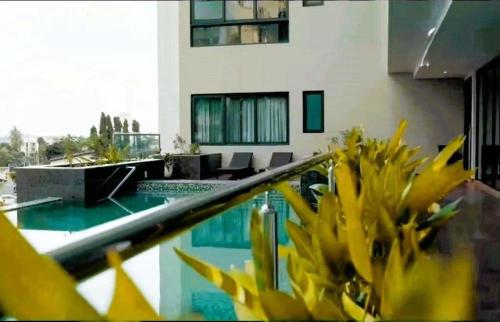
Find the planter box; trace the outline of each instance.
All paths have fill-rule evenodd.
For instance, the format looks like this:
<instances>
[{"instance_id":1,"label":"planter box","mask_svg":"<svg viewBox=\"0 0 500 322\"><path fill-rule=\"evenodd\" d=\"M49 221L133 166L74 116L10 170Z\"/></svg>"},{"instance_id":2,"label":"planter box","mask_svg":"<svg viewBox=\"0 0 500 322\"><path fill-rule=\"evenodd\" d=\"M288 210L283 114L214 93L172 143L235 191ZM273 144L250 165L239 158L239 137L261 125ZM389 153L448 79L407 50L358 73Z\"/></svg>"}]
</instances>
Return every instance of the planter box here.
<instances>
[{"instance_id":1,"label":"planter box","mask_svg":"<svg viewBox=\"0 0 500 322\"><path fill-rule=\"evenodd\" d=\"M164 160L142 160L140 161L124 162L115 164L78 167L58 166L37 166L16 168L17 198L18 203L48 197L61 197L66 201L76 201L83 202L87 205L91 205L107 197L125 177L129 170L127 167L131 166L135 166L136 170L119 190L120 193L135 190L139 180L150 179L158 179L163 178Z\"/></svg>"},{"instance_id":2,"label":"planter box","mask_svg":"<svg viewBox=\"0 0 500 322\"><path fill-rule=\"evenodd\" d=\"M212 177L216 175L216 170L221 167L221 153L216 153L212 154L186 155L173 155L175 161L172 179L183 179L200 180Z\"/></svg>"}]
</instances>

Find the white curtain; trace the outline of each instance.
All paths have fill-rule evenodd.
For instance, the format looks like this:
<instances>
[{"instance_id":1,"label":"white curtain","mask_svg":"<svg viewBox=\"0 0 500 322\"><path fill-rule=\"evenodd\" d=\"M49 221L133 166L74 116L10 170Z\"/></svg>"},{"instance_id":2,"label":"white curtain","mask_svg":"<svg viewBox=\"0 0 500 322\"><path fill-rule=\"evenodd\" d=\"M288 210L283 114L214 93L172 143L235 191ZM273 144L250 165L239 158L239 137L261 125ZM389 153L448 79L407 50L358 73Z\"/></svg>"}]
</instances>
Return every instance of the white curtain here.
<instances>
[{"instance_id":1,"label":"white curtain","mask_svg":"<svg viewBox=\"0 0 500 322\"><path fill-rule=\"evenodd\" d=\"M287 120L286 99L281 97L263 97L258 99L257 103L258 133L258 143L283 143L287 141Z\"/></svg>"},{"instance_id":2,"label":"white curtain","mask_svg":"<svg viewBox=\"0 0 500 322\"><path fill-rule=\"evenodd\" d=\"M242 142L251 143L255 141L255 100L252 98L247 98L242 100L242 104L241 108L242 114Z\"/></svg>"},{"instance_id":3,"label":"white curtain","mask_svg":"<svg viewBox=\"0 0 500 322\"><path fill-rule=\"evenodd\" d=\"M223 109L220 99L207 99L197 99L195 105L195 130L194 137L196 142L201 143L223 143Z\"/></svg>"}]
</instances>

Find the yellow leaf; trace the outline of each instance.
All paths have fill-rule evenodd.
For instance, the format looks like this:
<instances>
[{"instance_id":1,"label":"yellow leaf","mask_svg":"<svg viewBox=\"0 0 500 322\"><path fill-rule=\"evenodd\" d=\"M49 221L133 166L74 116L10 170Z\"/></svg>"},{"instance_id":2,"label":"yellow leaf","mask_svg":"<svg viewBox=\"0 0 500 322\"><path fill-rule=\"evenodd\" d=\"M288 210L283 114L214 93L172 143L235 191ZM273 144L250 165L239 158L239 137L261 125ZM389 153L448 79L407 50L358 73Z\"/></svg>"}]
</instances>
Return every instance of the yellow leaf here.
<instances>
[{"instance_id":1,"label":"yellow leaf","mask_svg":"<svg viewBox=\"0 0 500 322\"><path fill-rule=\"evenodd\" d=\"M107 253L109 265L114 268L116 276L115 281L115 289L113 298L106 317L111 320L163 320L150 305L121 266L122 262L117 252L112 251Z\"/></svg>"},{"instance_id":2,"label":"yellow leaf","mask_svg":"<svg viewBox=\"0 0 500 322\"><path fill-rule=\"evenodd\" d=\"M316 215L304 199L286 182L282 182L276 186L276 189L282 193L284 197L290 204L294 210L297 215L302 221L306 226L314 224L315 217Z\"/></svg>"},{"instance_id":3,"label":"yellow leaf","mask_svg":"<svg viewBox=\"0 0 500 322\"><path fill-rule=\"evenodd\" d=\"M398 239L394 239L389 255L386 266L383 283L381 301L381 314L386 320L393 317L392 307L391 304L393 304L396 296L400 293L401 288L404 287L403 282L403 260L400 252Z\"/></svg>"},{"instance_id":4,"label":"yellow leaf","mask_svg":"<svg viewBox=\"0 0 500 322\"><path fill-rule=\"evenodd\" d=\"M254 277L248 273L246 273L234 268L230 270L228 274L234 279L236 283L242 286L248 290L254 295L257 296L258 292Z\"/></svg>"},{"instance_id":5,"label":"yellow leaf","mask_svg":"<svg viewBox=\"0 0 500 322\"><path fill-rule=\"evenodd\" d=\"M331 192L326 193L320 198L318 206L318 218L320 218L334 231L336 231L337 221L336 214L339 210L335 197Z\"/></svg>"},{"instance_id":6,"label":"yellow leaf","mask_svg":"<svg viewBox=\"0 0 500 322\"><path fill-rule=\"evenodd\" d=\"M278 255L280 259L284 259L288 258L289 254L294 251L294 248L291 246L287 246L279 244L278 247Z\"/></svg>"},{"instance_id":7,"label":"yellow leaf","mask_svg":"<svg viewBox=\"0 0 500 322\"><path fill-rule=\"evenodd\" d=\"M466 250L457 253L443 275L450 277L442 290L441 298L442 302L440 305L434 307L435 311L434 316L437 319L447 319L451 317L455 320L473 320L476 318L475 313L475 288L474 259L470 251ZM460 294L460 296L455 295Z\"/></svg>"},{"instance_id":8,"label":"yellow leaf","mask_svg":"<svg viewBox=\"0 0 500 322\"><path fill-rule=\"evenodd\" d=\"M371 263L367 245L365 231L362 224L360 208L356 196L356 189L354 185L355 180L350 168L347 164L340 161L335 172L340 199L344 212L346 220L346 224L349 252L354 265L359 274L368 282L372 281Z\"/></svg>"},{"instance_id":9,"label":"yellow leaf","mask_svg":"<svg viewBox=\"0 0 500 322\"><path fill-rule=\"evenodd\" d=\"M458 186L471 177L475 170L464 170L462 161L458 161L450 166L445 166L439 170L433 170L432 164L426 167L414 180L409 192L407 203L410 208L423 212L434 202L437 202L447 195Z\"/></svg>"},{"instance_id":10,"label":"yellow leaf","mask_svg":"<svg viewBox=\"0 0 500 322\"><path fill-rule=\"evenodd\" d=\"M298 256L298 255L295 251L294 253L290 253L287 262L287 270L292 288L297 297L302 297L303 293L307 290L307 282L306 272L314 270L312 263L305 259Z\"/></svg>"},{"instance_id":11,"label":"yellow leaf","mask_svg":"<svg viewBox=\"0 0 500 322\"><path fill-rule=\"evenodd\" d=\"M318 239L319 247L326 262L332 270L337 277L344 274L346 265L349 261L348 250L347 245L341 243L337 238L333 232L328 224L321 219L318 218L317 230L314 238Z\"/></svg>"},{"instance_id":12,"label":"yellow leaf","mask_svg":"<svg viewBox=\"0 0 500 322\"><path fill-rule=\"evenodd\" d=\"M312 252L312 247L310 237L305 231L296 224L289 220L286 223L287 231L294 244L296 248L298 253L303 257L307 259L311 260L315 257Z\"/></svg>"},{"instance_id":13,"label":"yellow leaf","mask_svg":"<svg viewBox=\"0 0 500 322\"><path fill-rule=\"evenodd\" d=\"M351 316L351 318L357 321L361 321L370 322L375 321L374 317L368 313L364 311L364 309L357 305L346 293L342 293L342 294L341 298L344 311Z\"/></svg>"},{"instance_id":14,"label":"yellow leaf","mask_svg":"<svg viewBox=\"0 0 500 322\"><path fill-rule=\"evenodd\" d=\"M255 321L260 320L262 319L255 315L253 311L244 305L238 302L235 301L233 302L234 310L238 319L238 321Z\"/></svg>"},{"instance_id":15,"label":"yellow leaf","mask_svg":"<svg viewBox=\"0 0 500 322\"><path fill-rule=\"evenodd\" d=\"M396 294L391 296L392 301L391 305L393 314L389 319L406 320L474 320L474 276L473 272L474 260L467 251L466 253L447 261L437 257L418 256L413 264L405 273L403 279L403 285Z\"/></svg>"},{"instance_id":16,"label":"yellow leaf","mask_svg":"<svg viewBox=\"0 0 500 322\"><path fill-rule=\"evenodd\" d=\"M249 290L236 282L235 279L228 274L220 270L216 267L193 257L176 248L173 249L176 253L183 261L213 284L221 289L231 296L233 300L242 304L249 308L253 313L256 316L260 319L266 319L258 298Z\"/></svg>"},{"instance_id":17,"label":"yellow leaf","mask_svg":"<svg viewBox=\"0 0 500 322\"><path fill-rule=\"evenodd\" d=\"M448 161L455 152L462 146L465 140L465 136L461 135L460 135L451 140L447 145L435 158L432 163L432 170L434 171L438 171L445 167Z\"/></svg>"},{"instance_id":18,"label":"yellow leaf","mask_svg":"<svg viewBox=\"0 0 500 322\"><path fill-rule=\"evenodd\" d=\"M387 150L388 155L390 155L396 151L396 149L400 144L403 136L408 124L406 120L402 120L399 125L399 126L389 143Z\"/></svg>"},{"instance_id":19,"label":"yellow leaf","mask_svg":"<svg viewBox=\"0 0 500 322\"><path fill-rule=\"evenodd\" d=\"M262 305L267 315L270 320L301 320L306 321L312 318L303 302L293 298L287 294L277 291L268 291L261 293L261 297Z\"/></svg>"},{"instance_id":20,"label":"yellow leaf","mask_svg":"<svg viewBox=\"0 0 500 322\"><path fill-rule=\"evenodd\" d=\"M0 305L4 313L19 320L101 320L102 318L76 290L74 281L63 269L50 258L38 254L2 213L0 215Z\"/></svg>"},{"instance_id":21,"label":"yellow leaf","mask_svg":"<svg viewBox=\"0 0 500 322\"><path fill-rule=\"evenodd\" d=\"M252 246L252 253L254 262L255 276L257 287L259 291L271 290L274 289L273 278L274 263L273 262L268 242L262 231L262 226L261 217L257 209L253 209L251 216L251 229L250 234Z\"/></svg>"},{"instance_id":22,"label":"yellow leaf","mask_svg":"<svg viewBox=\"0 0 500 322\"><path fill-rule=\"evenodd\" d=\"M315 259L316 271L321 277L331 279L331 273L330 268L325 258L323 250L323 246L320 240L319 231L319 226L323 226L329 229L326 223L319 219L318 219L316 227L316 231L312 235L312 246L311 248ZM339 245L334 245L337 246Z\"/></svg>"},{"instance_id":23,"label":"yellow leaf","mask_svg":"<svg viewBox=\"0 0 500 322\"><path fill-rule=\"evenodd\" d=\"M345 320L346 318L341 309L339 305L336 304L328 298L324 297L319 300L312 313L313 317L317 320L330 321Z\"/></svg>"}]
</instances>

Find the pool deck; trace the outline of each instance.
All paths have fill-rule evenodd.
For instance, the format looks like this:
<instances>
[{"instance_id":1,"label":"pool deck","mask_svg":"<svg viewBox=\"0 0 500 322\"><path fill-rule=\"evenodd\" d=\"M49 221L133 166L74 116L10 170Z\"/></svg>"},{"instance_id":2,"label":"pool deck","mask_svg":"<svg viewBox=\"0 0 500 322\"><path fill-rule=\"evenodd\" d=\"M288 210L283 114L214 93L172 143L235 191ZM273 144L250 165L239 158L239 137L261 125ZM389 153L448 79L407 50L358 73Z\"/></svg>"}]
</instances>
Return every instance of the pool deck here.
<instances>
[{"instance_id":1,"label":"pool deck","mask_svg":"<svg viewBox=\"0 0 500 322\"><path fill-rule=\"evenodd\" d=\"M145 180L143 181L139 181L137 187L137 191L155 191L159 192L164 191L171 191L171 190L179 192L188 191L190 192L195 191L202 191L213 190L225 186L237 184L239 180ZM299 181L290 181L290 184L295 187L299 187L300 185Z\"/></svg>"}]
</instances>

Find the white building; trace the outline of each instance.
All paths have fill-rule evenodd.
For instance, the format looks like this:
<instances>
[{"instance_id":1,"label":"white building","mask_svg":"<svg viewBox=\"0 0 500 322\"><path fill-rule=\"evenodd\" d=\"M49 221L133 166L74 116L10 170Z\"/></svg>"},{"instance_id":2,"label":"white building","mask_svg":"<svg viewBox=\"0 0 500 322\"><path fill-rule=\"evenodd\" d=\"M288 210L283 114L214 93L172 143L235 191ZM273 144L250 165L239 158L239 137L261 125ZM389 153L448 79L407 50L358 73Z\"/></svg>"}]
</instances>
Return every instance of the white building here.
<instances>
[{"instance_id":1,"label":"white building","mask_svg":"<svg viewBox=\"0 0 500 322\"><path fill-rule=\"evenodd\" d=\"M24 137L23 139L23 143L22 152L24 152L25 156L25 165L39 164L38 163L38 147L39 145L36 138L28 137Z\"/></svg>"},{"instance_id":2,"label":"white building","mask_svg":"<svg viewBox=\"0 0 500 322\"><path fill-rule=\"evenodd\" d=\"M254 167L261 168L268 164L271 151L292 151L297 159L326 147L329 138L352 126L363 125L367 135L382 138L390 137L402 117L411 121L406 137L411 145L421 145L424 154L436 154L438 145L445 144L453 137L464 132L464 84L464 80L499 53L499 42L492 41L487 51L477 47L477 37L485 36L480 40L495 39L500 3L479 4L474 1L263 1L259 0L237 1L214 1L198 0L176 2L158 1L159 73L159 130L162 136L162 151L171 151L175 133L180 133L187 141L200 143L203 152L223 152L223 165L228 163L234 151L254 151ZM469 94L465 117L475 115L475 94ZM465 125L475 127L474 118ZM475 91L472 81L468 89ZM467 146L474 148L472 140Z\"/></svg>"}]
</instances>

